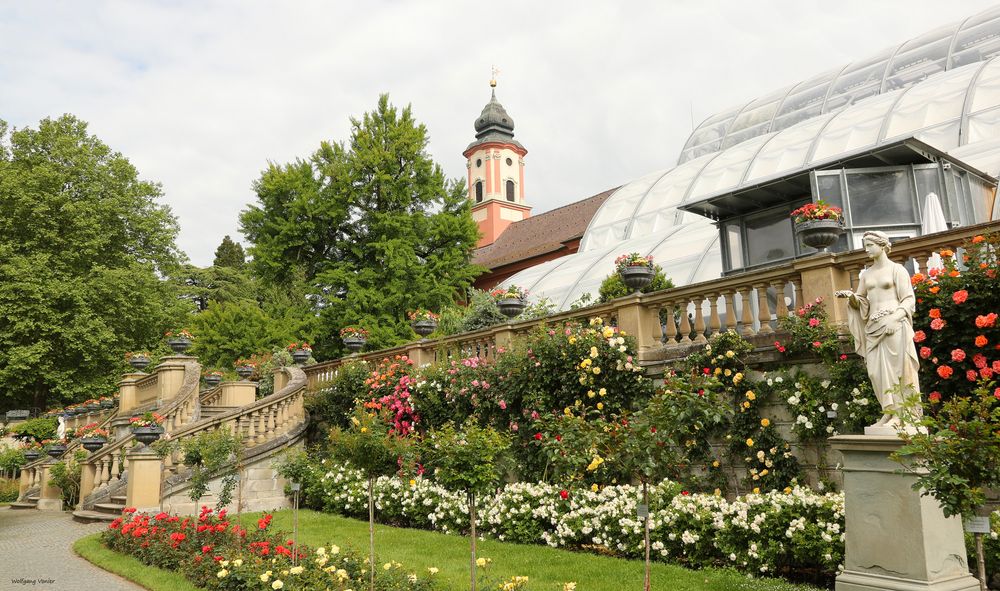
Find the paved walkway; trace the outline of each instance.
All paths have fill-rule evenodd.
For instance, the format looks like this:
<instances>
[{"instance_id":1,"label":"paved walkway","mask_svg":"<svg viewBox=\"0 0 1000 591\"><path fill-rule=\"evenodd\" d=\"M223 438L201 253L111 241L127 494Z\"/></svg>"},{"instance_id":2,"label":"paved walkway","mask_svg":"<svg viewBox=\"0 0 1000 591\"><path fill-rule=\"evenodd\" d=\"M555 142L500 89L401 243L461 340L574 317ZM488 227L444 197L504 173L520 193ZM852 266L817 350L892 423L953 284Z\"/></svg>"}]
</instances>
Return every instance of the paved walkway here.
<instances>
[{"instance_id":1,"label":"paved walkway","mask_svg":"<svg viewBox=\"0 0 1000 591\"><path fill-rule=\"evenodd\" d=\"M8 507L0 507L0 590L39 591L89 591L97 588L103 591L142 591L143 588L94 566L73 552L72 545L79 538L103 529L108 525L103 523L84 524L73 521L69 513L31 510L13 510Z\"/></svg>"}]
</instances>

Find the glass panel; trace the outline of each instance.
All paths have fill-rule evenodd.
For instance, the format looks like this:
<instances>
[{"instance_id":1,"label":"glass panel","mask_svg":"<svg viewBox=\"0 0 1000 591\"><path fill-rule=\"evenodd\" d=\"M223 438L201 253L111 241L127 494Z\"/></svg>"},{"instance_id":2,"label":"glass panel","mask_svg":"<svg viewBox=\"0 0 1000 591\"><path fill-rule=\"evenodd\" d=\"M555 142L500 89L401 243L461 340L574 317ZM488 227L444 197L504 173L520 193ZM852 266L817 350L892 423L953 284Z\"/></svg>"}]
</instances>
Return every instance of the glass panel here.
<instances>
[{"instance_id":1,"label":"glass panel","mask_svg":"<svg viewBox=\"0 0 1000 591\"><path fill-rule=\"evenodd\" d=\"M594 216L590 223L591 227L601 227L620 220L626 220L631 218L636 206L640 202L652 185L667 173L662 170L644 176L623 186L614 192L605 202ZM584 244L589 241L585 237Z\"/></svg>"},{"instance_id":2,"label":"glass panel","mask_svg":"<svg viewBox=\"0 0 1000 591\"><path fill-rule=\"evenodd\" d=\"M1000 59L984 65L977 78L970 103L969 112L973 113L1000 105Z\"/></svg>"},{"instance_id":3,"label":"glass panel","mask_svg":"<svg viewBox=\"0 0 1000 591\"><path fill-rule=\"evenodd\" d=\"M956 37L952 52L951 67L955 68L970 63L987 60L1000 53L1000 7L990 9L968 20Z\"/></svg>"},{"instance_id":4,"label":"glass panel","mask_svg":"<svg viewBox=\"0 0 1000 591\"><path fill-rule=\"evenodd\" d=\"M943 151L948 151L959 146L960 119L954 121L933 127L917 131L914 135L914 137Z\"/></svg>"},{"instance_id":5,"label":"glass panel","mask_svg":"<svg viewBox=\"0 0 1000 591\"><path fill-rule=\"evenodd\" d=\"M897 104L893 107L886 130L885 138L892 138L911 134L917 130L960 119L970 81L979 68L977 64L938 75L933 80L913 87L906 91Z\"/></svg>"},{"instance_id":6,"label":"glass panel","mask_svg":"<svg viewBox=\"0 0 1000 591\"><path fill-rule=\"evenodd\" d=\"M717 156L713 154L700 157L699 159L687 162L672 170L655 183L639 204L635 215L637 216L661 209L675 207L683 201L691 183L706 165L707 161Z\"/></svg>"},{"instance_id":7,"label":"glass panel","mask_svg":"<svg viewBox=\"0 0 1000 591\"><path fill-rule=\"evenodd\" d=\"M714 142L723 138L728 128L732 121L743 107L742 105L711 117L702 122L694 132L690 135L683 148L685 151L691 148Z\"/></svg>"},{"instance_id":8,"label":"glass panel","mask_svg":"<svg viewBox=\"0 0 1000 591\"><path fill-rule=\"evenodd\" d=\"M723 230L729 254L728 269L744 268L742 240L742 235L740 225L736 223L724 224Z\"/></svg>"},{"instance_id":9,"label":"glass panel","mask_svg":"<svg viewBox=\"0 0 1000 591\"><path fill-rule=\"evenodd\" d=\"M797 85L785 99L776 114L770 131L778 131L788 128L796 123L815 116L821 113L824 101L831 82L840 70L834 70L820 75Z\"/></svg>"},{"instance_id":10,"label":"glass panel","mask_svg":"<svg viewBox=\"0 0 1000 591\"><path fill-rule=\"evenodd\" d=\"M819 131L832 115L824 115L799 124L781 132L770 140L757 154L750 166L745 179L745 183L773 176L783 172L801 168L808 153Z\"/></svg>"},{"instance_id":11,"label":"glass panel","mask_svg":"<svg viewBox=\"0 0 1000 591\"><path fill-rule=\"evenodd\" d=\"M939 172L937 165L922 167L914 167L914 174L916 182L916 194L918 203L921 208L921 219L924 220L924 207L927 197L931 193L937 194L945 216L945 220L949 219L949 204L946 199L942 190L940 181Z\"/></svg>"},{"instance_id":12,"label":"glass panel","mask_svg":"<svg viewBox=\"0 0 1000 591\"><path fill-rule=\"evenodd\" d=\"M847 152L876 144L886 114L899 96L898 92L887 93L850 107L835 116L830 122L817 140L815 151L811 159L811 163L819 162Z\"/></svg>"},{"instance_id":13,"label":"glass panel","mask_svg":"<svg viewBox=\"0 0 1000 591\"><path fill-rule=\"evenodd\" d=\"M886 91L907 87L921 81L934 74L946 70L948 51L957 26L953 24L934 30L908 42L903 46L892 60L885 86Z\"/></svg>"},{"instance_id":14,"label":"glass panel","mask_svg":"<svg viewBox=\"0 0 1000 591\"><path fill-rule=\"evenodd\" d=\"M747 252L750 266L794 257L794 246L791 221L786 207L745 218L745 225L747 236Z\"/></svg>"},{"instance_id":15,"label":"glass panel","mask_svg":"<svg viewBox=\"0 0 1000 591\"><path fill-rule=\"evenodd\" d=\"M760 145L770 137L769 135L755 138L722 152L705 167L694 182L685 201L691 201L703 196L717 193L723 190L738 186L743 177L749 162L759 149Z\"/></svg>"},{"instance_id":16,"label":"glass panel","mask_svg":"<svg viewBox=\"0 0 1000 591\"><path fill-rule=\"evenodd\" d=\"M824 113L835 112L849 105L876 94L880 92L882 79L890 57L895 47L883 51L871 58L851 64L836 80L831 87L829 95L823 108Z\"/></svg>"},{"instance_id":17,"label":"glass panel","mask_svg":"<svg viewBox=\"0 0 1000 591\"><path fill-rule=\"evenodd\" d=\"M917 221L912 187L907 169L879 172L847 172L848 196L852 227L913 223Z\"/></svg>"},{"instance_id":18,"label":"glass panel","mask_svg":"<svg viewBox=\"0 0 1000 591\"><path fill-rule=\"evenodd\" d=\"M752 136L739 133L754 127L753 135L765 133L772 118L781 101L788 94L788 87L758 99L744 110L735 120L722 144L722 149L728 148Z\"/></svg>"},{"instance_id":19,"label":"glass panel","mask_svg":"<svg viewBox=\"0 0 1000 591\"><path fill-rule=\"evenodd\" d=\"M996 108L984 111L974 115L970 116L968 120L968 132L965 139L966 144L972 144L995 139L1000 137L1000 108Z\"/></svg>"},{"instance_id":20,"label":"glass panel","mask_svg":"<svg viewBox=\"0 0 1000 591\"><path fill-rule=\"evenodd\" d=\"M841 173L833 174L817 174L816 178L818 194L815 196L817 200L822 200L829 204L844 209L843 192Z\"/></svg>"}]
</instances>

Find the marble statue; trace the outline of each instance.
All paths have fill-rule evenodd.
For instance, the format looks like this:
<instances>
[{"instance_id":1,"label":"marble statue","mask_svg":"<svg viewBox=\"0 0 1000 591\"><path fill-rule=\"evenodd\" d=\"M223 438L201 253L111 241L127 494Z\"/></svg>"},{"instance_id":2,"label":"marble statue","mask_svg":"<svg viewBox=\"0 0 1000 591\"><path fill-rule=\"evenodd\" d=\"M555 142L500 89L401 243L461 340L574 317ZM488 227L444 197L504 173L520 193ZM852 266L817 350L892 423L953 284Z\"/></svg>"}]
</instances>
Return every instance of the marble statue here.
<instances>
[{"instance_id":1,"label":"marble statue","mask_svg":"<svg viewBox=\"0 0 1000 591\"><path fill-rule=\"evenodd\" d=\"M58 440L64 440L66 435L65 415L58 415L58 424L56 436Z\"/></svg>"},{"instance_id":2,"label":"marble statue","mask_svg":"<svg viewBox=\"0 0 1000 591\"><path fill-rule=\"evenodd\" d=\"M848 298L848 325L855 342L857 353L865 359L868 375L884 414L872 427L898 428L902 426L899 411L905 406L909 413L920 413L920 404L904 404L919 396L918 370L919 362L913 338L912 318L915 308L915 296L908 273L902 265L891 261L888 257L891 245L887 234L870 230L863 235L863 247L872 262L860 276L857 291L843 290L836 292L837 297Z\"/></svg>"}]
</instances>

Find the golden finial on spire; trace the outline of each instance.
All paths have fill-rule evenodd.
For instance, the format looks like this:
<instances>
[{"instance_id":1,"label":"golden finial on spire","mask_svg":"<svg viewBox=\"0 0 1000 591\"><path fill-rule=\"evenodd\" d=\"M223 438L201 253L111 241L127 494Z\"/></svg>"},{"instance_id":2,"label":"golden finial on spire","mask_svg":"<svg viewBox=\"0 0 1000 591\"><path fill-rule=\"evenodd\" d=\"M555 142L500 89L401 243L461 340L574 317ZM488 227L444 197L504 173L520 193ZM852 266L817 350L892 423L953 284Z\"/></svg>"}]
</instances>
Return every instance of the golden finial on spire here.
<instances>
[{"instance_id":1,"label":"golden finial on spire","mask_svg":"<svg viewBox=\"0 0 1000 591\"><path fill-rule=\"evenodd\" d=\"M499 68L494 65L492 67L490 84L491 88L495 88L497 85L497 79L496 81L497 76L500 72Z\"/></svg>"}]
</instances>

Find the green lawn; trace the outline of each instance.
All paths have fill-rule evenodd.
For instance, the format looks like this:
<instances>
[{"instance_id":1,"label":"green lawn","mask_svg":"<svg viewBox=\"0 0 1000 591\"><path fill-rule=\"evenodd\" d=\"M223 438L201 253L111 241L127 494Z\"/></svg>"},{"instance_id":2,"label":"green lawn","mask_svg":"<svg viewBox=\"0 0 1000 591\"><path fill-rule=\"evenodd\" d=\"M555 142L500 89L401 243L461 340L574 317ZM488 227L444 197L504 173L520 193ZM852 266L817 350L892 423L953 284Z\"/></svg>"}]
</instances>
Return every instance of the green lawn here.
<instances>
[{"instance_id":1,"label":"green lawn","mask_svg":"<svg viewBox=\"0 0 1000 591\"><path fill-rule=\"evenodd\" d=\"M485 540L478 543L479 556L493 559L487 571L494 582L516 575L528 577L531 591L561 591L564 582L575 581L579 591L620 591L624 588L642 588L643 565L641 561L620 559L535 545L524 545ZM469 538L418 530L376 525L376 552L380 561L397 560L407 569L422 575L432 566L441 570L437 575L441 590L463 590L469 587ZM654 563L652 570L652 584L655 589L678 591L816 591L816 587L789 583L774 579L752 579L735 571L722 569L691 570L670 564ZM334 544L367 553L368 533L367 522L302 509L299 513L298 542L313 546ZM100 546L96 535L80 539L73 548L90 561L154 591L193 588L174 573L143 567L133 559L114 553ZM292 534L292 511L275 512L272 527ZM243 514L240 520L244 526L254 527L260 513Z\"/></svg>"}]
</instances>

